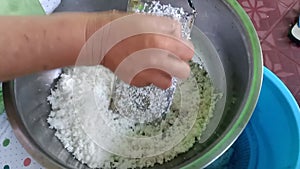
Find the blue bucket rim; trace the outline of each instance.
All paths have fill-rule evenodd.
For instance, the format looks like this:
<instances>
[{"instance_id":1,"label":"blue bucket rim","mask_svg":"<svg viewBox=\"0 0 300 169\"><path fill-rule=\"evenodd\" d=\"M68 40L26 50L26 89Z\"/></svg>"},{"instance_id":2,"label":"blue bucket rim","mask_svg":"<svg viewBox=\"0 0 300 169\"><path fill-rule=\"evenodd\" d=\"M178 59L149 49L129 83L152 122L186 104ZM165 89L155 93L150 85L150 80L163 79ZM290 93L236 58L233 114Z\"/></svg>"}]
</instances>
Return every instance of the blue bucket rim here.
<instances>
[{"instance_id":1,"label":"blue bucket rim","mask_svg":"<svg viewBox=\"0 0 300 169\"><path fill-rule=\"evenodd\" d=\"M282 95L286 101L287 104L291 110L291 114L292 112L297 126L297 131L298 135L297 138L300 142L300 109L298 104L295 98L292 94L291 92L285 84L270 70L266 67L264 67L264 78L268 79L274 85L273 87L277 89ZM300 168L300 153L299 151L295 168ZM298 144L298 148L300 151L300 144Z\"/></svg>"}]
</instances>

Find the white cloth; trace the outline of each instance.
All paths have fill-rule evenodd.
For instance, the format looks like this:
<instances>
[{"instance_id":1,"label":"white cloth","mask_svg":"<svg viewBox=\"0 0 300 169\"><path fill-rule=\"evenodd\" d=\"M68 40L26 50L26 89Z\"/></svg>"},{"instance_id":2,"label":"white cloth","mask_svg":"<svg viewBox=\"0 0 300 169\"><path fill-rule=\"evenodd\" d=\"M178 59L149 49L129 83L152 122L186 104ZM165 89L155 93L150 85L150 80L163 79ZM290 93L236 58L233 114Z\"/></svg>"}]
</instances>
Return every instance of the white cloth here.
<instances>
[{"instance_id":1,"label":"white cloth","mask_svg":"<svg viewBox=\"0 0 300 169\"><path fill-rule=\"evenodd\" d=\"M47 15L52 13L59 5L61 2L61 0L39 0L41 4L42 7Z\"/></svg>"},{"instance_id":2,"label":"white cloth","mask_svg":"<svg viewBox=\"0 0 300 169\"><path fill-rule=\"evenodd\" d=\"M0 116L0 139L1 143L0 148L0 168L7 169L43 169L43 167L34 160L26 151L16 138L10 125L7 119L7 117L5 113L1 113Z\"/></svg>"}]
</instances>

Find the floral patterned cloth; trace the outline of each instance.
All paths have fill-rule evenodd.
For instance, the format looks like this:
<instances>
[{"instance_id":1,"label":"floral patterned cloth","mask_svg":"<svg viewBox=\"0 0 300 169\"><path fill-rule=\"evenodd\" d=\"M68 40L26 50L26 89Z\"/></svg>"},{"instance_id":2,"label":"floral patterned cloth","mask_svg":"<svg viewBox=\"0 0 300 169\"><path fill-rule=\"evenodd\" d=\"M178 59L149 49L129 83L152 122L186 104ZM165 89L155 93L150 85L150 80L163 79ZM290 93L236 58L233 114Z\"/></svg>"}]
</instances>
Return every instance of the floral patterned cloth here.
<instances>
[{"instance_id":1,"label":"floral patterned cloth","mask_svg":"<svg viewBox=\"0 0 300 169\"><path fill-rule=\"evenodd\" d=\"M10 125L7 119L6 113L1 112L0 117L0 125L1 123L0 130L0 144L1 142L0 149L0 168L7 169L24 169L22 168L31 169L40 169L43 167L35 161L26 151L19 142L16 138Z\"/></svg>"},{"instance_id":2,"label":"floral patterned cloth","mask_svg":"<svg viewBox=\"0 0 300 169\"><path fill-rule=\"evenodd\" d=\"M44 10L46 14L51 14L58 6L61 2L61 0L39 0L43 9Z\"/></svg>"},{"instance_id":3,"label":"floral patterned cloth","mask_svg":"<svg viewBox=\"0 0 300 169\"><path fill-rule=\"evenodd\" d=\"M282 80L290 90L295 97L300 105L300 47L293 43L291 41L288 37L288 35L291 29L296 23L297 19L300 14L300 0L238 0L238 1L249 15L258 33L261 42L264 58L264 64Z\"/></svg>"}]
</instances>

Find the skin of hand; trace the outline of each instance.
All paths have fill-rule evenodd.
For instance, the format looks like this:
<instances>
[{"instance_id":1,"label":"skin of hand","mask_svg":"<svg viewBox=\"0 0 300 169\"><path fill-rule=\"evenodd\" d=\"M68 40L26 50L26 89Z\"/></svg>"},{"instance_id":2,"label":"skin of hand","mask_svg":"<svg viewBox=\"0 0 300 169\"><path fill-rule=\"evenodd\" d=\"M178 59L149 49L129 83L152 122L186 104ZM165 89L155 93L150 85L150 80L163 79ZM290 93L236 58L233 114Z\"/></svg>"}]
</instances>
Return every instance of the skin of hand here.
<instances>
[{"instance_id":1,"label":"skin of hand","mask_svg":"<svg viewBox=\"0 0 300 169\"><path fill-rule=\"evenodd\" d=\"M191 59L194 54L192 45L188 42L181 39L181 27L178 22L168 18L146 15L131 14L115 11L107 11L109 12L91 13L59 13L48 16L0 16L0 24L1 22L0 32L1 36L0 41L0 81L10 80L17 77L45 70L75 65L80 66L101 64L111 70L120 78L126 82L139 87L153 84L163 89L169 88L171 81L171 77L188 78L190 70L187 61Z\"/></svg>"}]
</instances>

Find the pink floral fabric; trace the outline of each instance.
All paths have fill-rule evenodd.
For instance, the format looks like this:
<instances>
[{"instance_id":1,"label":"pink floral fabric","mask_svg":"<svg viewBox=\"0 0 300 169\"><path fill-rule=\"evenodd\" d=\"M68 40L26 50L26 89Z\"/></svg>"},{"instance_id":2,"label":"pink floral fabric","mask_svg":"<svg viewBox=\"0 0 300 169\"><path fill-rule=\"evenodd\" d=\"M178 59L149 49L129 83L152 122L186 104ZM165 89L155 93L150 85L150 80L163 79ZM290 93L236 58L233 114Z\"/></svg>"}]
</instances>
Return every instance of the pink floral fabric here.
<instances>
[{"instance_id":1,"label":"pink floral fabric","mask_svg":"<svg viewBox=\"0 0 300 169\"><path fill-rule=\"evenodd\" d=\"M299 104L300 102L300 47L297 47L288 37L289 32L292 26L296 24L297 17L300 15L300 0L238 0L238 1L248 14L252 21L258 33L262 46L264 57L264 62L265 66L272 70L287 86L295 97Z\"/></svg>"}]
</instances>

